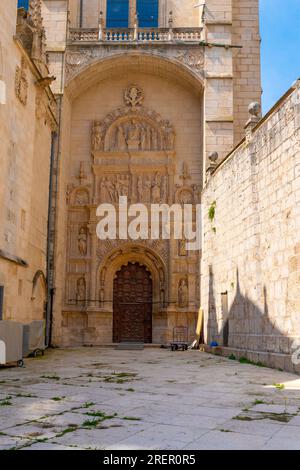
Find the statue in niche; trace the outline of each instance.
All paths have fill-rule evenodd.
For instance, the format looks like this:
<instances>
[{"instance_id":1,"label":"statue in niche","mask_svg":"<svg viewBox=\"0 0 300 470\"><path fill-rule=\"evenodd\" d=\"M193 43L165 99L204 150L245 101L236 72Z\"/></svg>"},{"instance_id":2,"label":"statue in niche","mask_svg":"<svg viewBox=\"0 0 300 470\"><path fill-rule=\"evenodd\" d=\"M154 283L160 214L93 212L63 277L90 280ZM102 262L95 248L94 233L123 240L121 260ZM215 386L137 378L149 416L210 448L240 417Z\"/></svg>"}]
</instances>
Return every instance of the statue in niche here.
<instances>
[{"instance_id":1,"label":"statue in niche","mask_svg":"<svg viewBox=\"0 0 300 470\"><path fill-rule=\"evenodd\" d=\"M83 277L78 279L77 283L76 300L79 301L85 301L86 299L86 282L84 278Z\"/></svg>"},{"instance_id":2,"label":"statue in niche","mask_svg":"<svg viewBox=\"0 0 300 470\"><path fill-rule=\"evenodd\" d=\"M127 196L128 198L129 192L129 176L125 175L123 176L118 176L114 185L115 187L115 197L117 200L121 197L119 196Z\"/></svg>"},{"instance_id":3,"label":"statue in niche","mask_svg":"<svg viewBox=\"0 0 300 470\"><path fill-rule=\"evenodd\" d=\"M87 233L85 228L83 226L81 229L80 227L78 238L78 250L81 256L86 256L87 252Z\"/></svg>"},{"instance_id":4,"label":"statue in niche","mask_svg":"<svg viewBox=\"0 0 300 470\"><path fill-rule=\"evenodd\" d=\"M129 125L128 134L128 141L138 141L140 144L140 129L138 124L136 120L132 120L130 127Z\"/></svg>"},{"instance_id":5,"label":"statue in niche","mask_svg":"<svg viewBox=\"0 0 300 470\"><path fill-rule=\"evenodd\" d=\"M124 130L122 126L120 126L117 128L116 137L116 144L115 146L116 150L121 151L127 151L127 144L125 135Z\"/></svg>"},{"instance_id":6,"label":"statue in niche","mask_svg":"<svg viewBox=\"0 0 300 470\"><path fill-rule=\"evenodd\" d=\"M152 188L152 201L155 205L156 204L160 203L161 199L161 191L159 178L158 174L156 174Z\"/></svg>"},{"instance_id":7,"label":"statue in niche","mask_svg":"<svg viewBox=\"0 0 300 470\"><path fill-rule=\"evenodd\" d=\"M182 279L179 284L178 295L178 304L180 308L186 308L188 305L188 288L187 281L184 279Z\"/></svg>"},{"instance_id":8,"label":"statue in niche","mask_svg":"<svg viewBox=\"0 0 300 470\"><path fill-rule=\"evenodd\" d=\"M141 140L140 144L141 150L148 150L147 141L147 129L144 127L142 127L141 130Z\"/></svg>"},{"instance_id":9,"label":"statue in niche","mask_svg":"<svg viewBox=\"0 0 300 470\"><path fill-rule=\"evenodd\" d=\"M166 121L165 130L165 149L168 150L173 150L175 145L175 133L173 128L169 121Z\"/></svg>"},{"instance_id":10,"label":"statue in niche","mask_svg":"<svg viewBox=\"0 0 300 470\"><path fill-rule=\"evenodd\" d=\"M179 249L178 247L179 256L185 257L186 255L187 257L187 253L186 244L187 242L185 238L181 239L183 240L179 240Z\"/></svg>"},{"instance_id":11,"label":"statue in niche","mask_svg":"<svg viewBox=\"0 0 300 470\"><path fill-rule=\"evenodd\" d=\"M97 121L94 124L92 132L92 146L93 150L103 150L104 148L104 140L106 132L106 126L103 122Z\"/></svg>"},{"instance_id":12,"label":"statue in niche","mask_svg":"<svg viewBox=\"0 0 300 470\"><path fill-rule=\"evenodd\" d=\"M139 176L137 182L137 190L138 200L140 203L143 199L143 177L141 176Z\"/></svg>"},{"instance_id":13,"label":"statue in niche","mask_svg":"<svg viewBox=\"0 0 300 470\"><path fill-rule=\"evenodd\" d=\"M101 201L104 202L115 202L115 189L114 185L110 179L108 178L103 178L101 182Z\"/></svg>"}]
</instances>

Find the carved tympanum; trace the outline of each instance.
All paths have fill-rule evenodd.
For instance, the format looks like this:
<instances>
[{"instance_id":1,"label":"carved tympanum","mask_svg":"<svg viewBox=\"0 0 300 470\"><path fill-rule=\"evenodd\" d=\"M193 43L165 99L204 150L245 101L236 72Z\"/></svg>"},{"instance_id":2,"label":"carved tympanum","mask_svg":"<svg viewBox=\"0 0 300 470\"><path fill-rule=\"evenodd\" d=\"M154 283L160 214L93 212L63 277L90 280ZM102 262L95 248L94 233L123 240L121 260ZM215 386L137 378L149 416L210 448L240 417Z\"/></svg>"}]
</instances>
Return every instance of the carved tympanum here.
<instances>
[{"instance_id":1,"label":"carved tympanum","mask_svg":"<svg viewBox=\"0 0 300 470\"><path fill-rule=\"evenodd\" d=\"M163 120L156 112L146 109L142 105L144 95L141 89L136 86L131 86L125 92L125 102L127 106L118 109L108 115L101 121L94 121L92 128L92 147L93 151L121 152L138 151L149 151L174 150L175 142L175 130L171 123L167 120Z\"/></svg>"}]
</instances>

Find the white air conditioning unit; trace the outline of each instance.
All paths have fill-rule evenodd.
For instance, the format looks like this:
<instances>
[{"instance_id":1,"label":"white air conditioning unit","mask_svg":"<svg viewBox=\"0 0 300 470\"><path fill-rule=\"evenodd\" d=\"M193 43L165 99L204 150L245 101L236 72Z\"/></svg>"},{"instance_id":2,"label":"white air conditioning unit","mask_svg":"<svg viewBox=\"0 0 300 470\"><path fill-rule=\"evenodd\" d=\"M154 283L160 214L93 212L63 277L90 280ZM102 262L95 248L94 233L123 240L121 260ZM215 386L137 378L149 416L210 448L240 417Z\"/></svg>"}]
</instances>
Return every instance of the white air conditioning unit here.
<instances>
[{"instance_id":1,"label":"white air conditioning unit","mask_svg":"<svg viewBox=\"0 0 300 470\"><path fill-rule=\"evenodd\" d=\"M23 324L7 320L3 320L5 321L0 321L0 365L4 365L12 363L17 363L20 368L23 364L23 355L22 351L23 341Z\"/></svg>"}]
</instances>

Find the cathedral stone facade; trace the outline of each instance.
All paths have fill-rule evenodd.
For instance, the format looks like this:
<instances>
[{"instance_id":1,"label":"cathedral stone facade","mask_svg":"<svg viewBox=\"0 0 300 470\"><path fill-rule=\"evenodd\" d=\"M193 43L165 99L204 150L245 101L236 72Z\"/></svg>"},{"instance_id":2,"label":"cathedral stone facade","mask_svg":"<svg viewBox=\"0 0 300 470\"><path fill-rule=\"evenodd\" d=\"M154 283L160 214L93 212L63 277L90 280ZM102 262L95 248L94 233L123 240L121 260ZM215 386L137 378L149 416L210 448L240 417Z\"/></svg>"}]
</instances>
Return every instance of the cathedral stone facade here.
<instances>
[{"instance_id":1,"label":"cathedral stone facade","mask_svg":"<svg viewBox=\"0 0 300 470\"><path fill-rule=\"evenodd\" d=\"M1 38L0 81L7 85L14 74L15 89L9 91L9 101L17 103L17 119L24 124L16 140L24 155L14 183L17 188L24 187L24 173L27 177L25 196L31 195L28 245L8 245L8 198L11 191L6 175L1 186L3 224L0 284L4 286L4 314L6 318L31 320L34 295L29 294L36 284L44 282L48 332L53 344L60 346L100 345L128 341L161 344L170 342L175 327L187 327L190 340L194 339L200 307L204 309L204 337L207 343L216 341L225 348L242 349L246 343L249 350L287 354L291 352L288 327L282 329L283 341L260 319L259 306L288 317L293 309L296 288L292 281L286 281L280 288L282 292L292 283L292 292L287 309L279 308L272 293L277 287L262 276L263 256L258 248L270 226L253 221L261 210L256 196L264 182L257 177L260 158L264 174L268 175L274 135L286 132L283 127L276 131L276 110L273 120L260 122L259 105L261 96L258 0L206 0L205 5L196 5L194 0L117 1L113 0L33 0L18 12L17 33L13 41L17 4L3 27L8 34L4 42ZM187 251L184 239L100 240L97 235L97 207L103 202L117 208L122 195L131 204L203 205L203 242L200 251ZM5 156L6 166L11 165L16 147L12 129L4 128L7 149ZM282 259L284 263L297 256L298 246L294 239ZM231 199L239 196L247 222L241 235L240 211ZM2 250L24 259L28 266L16 266L15 259L5 259ZM280 102L280 113L289 124L290 107ZM17 288L22 289L22 274L26 272L26 290L15 303ZM298 134L289 126L289 145L294 149ZM294 318L291 337L297 337L299 330ZM275 191L283 190L284 184L279 177ZM269 259L270 279L276 275ZM0 108L1 118L5 122L4 103ZM278 276L289 275L284 265ZM295 260L291 273L297 282ZM11 200L14 211L24 210ZM229 243L233 232L239 243ZM295 107L290 118L295 122L297 111ZM28 44L28 27L33 37ZM10 60L4 51L10 46ZM15 238L22 232L15 226ZM37 130L30 134L32 125Z\"/></svg>"},{"instance_id":2,"label":"cathedral stone facade","mask_svg":"<svg viewBox=\"0 0 300 470\"><path fill-rule=\"evenodd\" d=\"M218 152L220 158L224 157L242 135L249 101L260 101L258 2L253 0L251 10L240 2L209 0L205 7L194 8L195 1L163 0L152 2L157 23L145 28L142 8L144 2L128 1L126 27L117 27L112 18L112 2L95 0L66 2L46 0L43 4L43 15L47 38L47 49L51 73L58 78L51 88L60 98L60 149L57 175L59 192L54 206L57 214L53 257L54 262L53 281L55 289L53 338L56 344L65 345L99 344L131 340L162 344L171 340L175 326L188 326L190 340L194 338L200 303L200 252L186 252L184 240L113 240L101 241L96 236L97 208L101 202L117 204L120 196L128 196L128 203L161 204L199 204L210 153ZM249 37L251 44L251 64L246 59L250 50Z\"/></svg>"}]
</instances>

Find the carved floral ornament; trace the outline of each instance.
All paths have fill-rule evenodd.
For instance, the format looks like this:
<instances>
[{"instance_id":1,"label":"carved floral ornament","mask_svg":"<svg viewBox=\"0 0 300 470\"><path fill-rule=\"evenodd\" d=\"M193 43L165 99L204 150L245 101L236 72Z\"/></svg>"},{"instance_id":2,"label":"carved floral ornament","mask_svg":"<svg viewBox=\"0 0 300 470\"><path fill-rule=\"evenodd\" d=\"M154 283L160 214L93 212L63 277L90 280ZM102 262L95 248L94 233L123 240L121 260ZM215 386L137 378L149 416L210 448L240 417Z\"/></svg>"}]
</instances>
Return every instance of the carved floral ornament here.
<instances>
[{"instance_id":1,"label":"carved floral ornament","mask_svg":"<svg viewBox=\"0 0 300 470\"><path fill-rule=\"evenodd\" d=\"M173 151L175 144L175 130L171 123L167 120L163 120L159 114L142 106L144 98L144 91L136 85L132 85L124 91L124 99L127 106L119 108L109 114L101 121L94 121L92 128L92 151L109 152L148 151Z\"/></svg>"},{"instance_id":2,"label":"carved floral ornament","mask_svg":"<svg viewBox=\"0 0 300 470\"><path fill-rule=\"evenodd\" d=\"M190 48L177 48L159 45L161 47L152 47L149 53L143 52L144 57L148 56L166 59L172 61L180 62L185 67L192 70L194 74L198 75L202 81L204 74L205 57L203 45L192 49L192 52ZM109 59L121 54L120 53L120 48L115 46L113 47L97 48L99 47L91 48L90 46L85 48L79 48L75 50L69 50L66 54L66 80L67 82L80 71L90 64L95 63L101 59ZM121 51L123 52L123 47L121 47Z\"/></svg>"},{"instance_id":3,"label":"carved floral ornament","mask_svg":"<svg viewBox=\"0 0 300 470\"><path fill-rule=\"evenodd\" d=\"M144 94L142 89L135 85L130 85L125 91L124 95L125 103L129 106L131 106L133 110L136 110L137 106L141 105L144 99Z\"/></svg>"}]
</instances>

